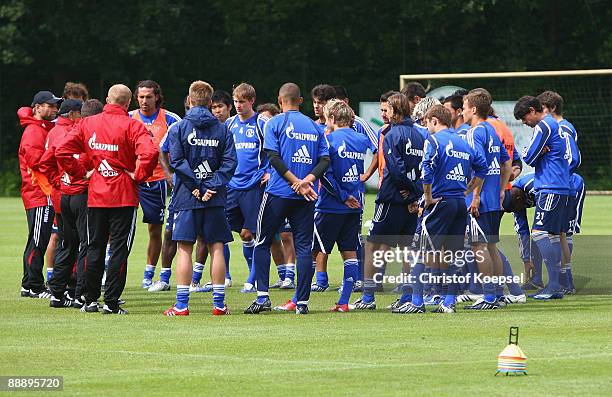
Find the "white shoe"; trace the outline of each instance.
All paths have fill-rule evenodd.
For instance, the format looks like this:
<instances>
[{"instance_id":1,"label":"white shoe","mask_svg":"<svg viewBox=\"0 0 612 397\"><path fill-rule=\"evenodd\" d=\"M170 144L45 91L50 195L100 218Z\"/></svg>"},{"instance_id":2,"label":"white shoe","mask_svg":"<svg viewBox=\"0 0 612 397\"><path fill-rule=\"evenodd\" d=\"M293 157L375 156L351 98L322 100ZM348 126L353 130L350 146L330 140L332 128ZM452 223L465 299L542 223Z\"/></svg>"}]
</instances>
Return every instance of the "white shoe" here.
<instances>
[{"instance_id":1,"label":"white shoe","mask_svg":"<svg viewBox=\"0 0 612 397\"><path fill-rule=\"evenodd\" d=\"M212 283L208 282L202 286L201 287L199 283L197 284L191 284L189 290L190 292L194 292L198 293L203 292L210 292L213 290Z\"/></svg>"},{"instance_id":2,"label":"white shoe","mask_svg":"<svg viewBox=\"0 0 612 397\"><path fill-rule=\"evenodd\" d=\"M507 294L502 298L505 303L510 304L522 304L526 303L526 296L525 294L519 295L515 295Z\"/></svg>"},{"instance_id":3,"label":"white shoe","mask_svg":"<svg viewBox=\"0 0 612 397\"><path fill-rule=\"evenodd\" d=\"M458 303L471 302L475 302L483 298L483 295L472 294L468 293L469 294L464 294L457 296L456 301Z\"/></svg>"},{"instance_id":4,"label":"white shoe","mask_svg":"<svg viewBox=\"0 0 612 397\"><path fill-rule=\"evenodd\" d=\"M226 278L225 281L225 287L227 288L232 287L232 279L230 279Z\"/></svg>"},{"instance_id":5,"label":"white shoe","mask_svg":"<svg viewBox=\"0 0 612 397\"><path fill-rule=\"evenodd\" d=\"M148 289L148 292L153 292L170 291L171 287L170 284L160 280L157 280L159 281L155 281Z\"/></svg>"},{"instance_id":6,"label":"white shoe","mask_svg":"<svg viewBox=\"0 0 612 397\"><path fill-rule=\"evenodd\" d=\"M283 283L283 280L279 279L274 283L275 284L269 286L270 289L275 289L280 288Z\"/></svg>"}]
</instances>

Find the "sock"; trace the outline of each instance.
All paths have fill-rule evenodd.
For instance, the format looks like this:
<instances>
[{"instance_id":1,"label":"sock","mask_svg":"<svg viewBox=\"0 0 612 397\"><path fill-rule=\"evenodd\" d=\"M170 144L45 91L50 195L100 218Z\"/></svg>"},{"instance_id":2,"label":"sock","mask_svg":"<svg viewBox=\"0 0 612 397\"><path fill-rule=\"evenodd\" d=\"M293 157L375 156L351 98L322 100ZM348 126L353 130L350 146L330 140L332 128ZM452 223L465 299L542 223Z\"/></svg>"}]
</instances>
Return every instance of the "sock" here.
<instances>
[{"instance_id":1,"label":"sock","mask_svg":"<svg viewBox=\"0 0 612 397\"><path fill-rule=\"evenodd\" d=\"M183 309L188 308L189 296L189 286L187 285L177 285L176 300L175 308L179 309Z\"/></svg>"},{"instance_id":2,"label":"sock","mask_svg":"<svg viewBox=\"0 0 612 397\"><path fill-rule=\"evenodd\" d=\"M459 283L453 281L453 275L459 275L461 269L453 264L449 264L449 267L447 271L447 276L449 276L451 281L448 284L448 289L446 294L444 298L444 305L448 307L456 303L456 295L459 288Z\"/></svg>"},{"instance_id":3,"label":"sock","mask_svg":"<svg viewBox=\"0 0 612 397\"><path fill-rule=\"evenodd\" d=\"M249 274L245 283L245 287L246 285L247 284L254 285L255 283L255 266L251 265L250 269Z\"/></svg>"},{"instance_id":4,"label":"sock","mask_svg":"<svg viewBox=\"0 0 612 397\"><path fill-rule=\"evenodd\" d=\"M496 300L496 288L495 284L488 282L490 283L483 283L483 286L484 300L489 303L494 303Z\"/></svg>"},{"instance_id":5,"label":"sock","mask_svg":"<svg viewBox=\"0 0 612 397\"><path fill-rule=\"evenodd\" d=\"M262 304L267 300L269 299L269 295L268 292L258 291L257 294L256 303L261 304Z\"/></svg>"},{"instance_id":6,"label":"sock","mask_svg":"<svg viewBox=\"0 0 612 397\"><path fill-rule=\"evenodd\" d=\"M326 287L329 285L328 282L328 276L327 272L321 272L317 271L316 274L316 281L317 285L322 287ZM345 261L345 265L346 267L346 263Z\"/></svg>"},{"instance_id":7,"label":"sock","mask_svg":"<svg viewBox=\"0 0 612 397\"><path fill-rule=\"evenodd\" d=\"M225 295L225 285L223 284L213 284L213 306L221 309L225 307L225 301L224 303Z\"/></svg>"},{"instance_id":8,"label":"sock","mask_svg":"<svg viewBox=\"0 0 612 397\"><path fill-rule=\"evenodd\" d=\"M431 268L430 271L434 281L433 281L432 285L433 289L433 293L436 295L441 295L442 293L442 284L440 281L440 277L442 274L442 270L438 268Z\"/></svg>"},{"instance_id":9,"label":"sock","mask_svg":"<svg viewBox=\"0 0 612 397\"><path fill-rule=\"evenodd\" d=\"M110 244L107 244L106 250L105 261L105 269L108 268L109 261L112 254L112 250L111 249Z\"/></svg>"},{"instance_id":10,"label":"sock","mask_svg":"<svg viewBox=\"0 0 612 397\"><path fill-rule=\"evenodd\" d=\"M365 303L371 303L375 301L374 295L376 288L376 283L375 283L373 278L364 278L363 290L362 301Z\"/></svg>"},{"instance_id":11,"label":"sock","mask_svg":"<svg viewBox=\"0 0 612 397\"><path fill-rule=\"evenodd\" d=\"M290 282L294 282L295 276L295 264L291 263L289 263L285 265L285 280L288 279L292 281Z\"/></svg>"},{"instance_id":12,"label":"sock","mask_svg":"<svg viewBox=\"0 0 612 397\"><path fill-rule=\"evenodd\" d=\"M561 256L561 249L558 235L551 235L546 232L541 232L537 231L533 236L534 241L538 247L548 273L548 283L546 287L553 290L557 290L560 288L559 279L559 267Z\"/></svg>"},{"instance_id":13,"label":"sock","mask_svg":"<svg viewBox=\"0 0 612 397\"><path fill-rule=\"evenodd\" d=\"M53 270L52 266L51 268L48 267L46 271L46 278L48 283L52 278L53 276Z\"/></svg>"},{"instance_id":14,"label":"sock","mask_svg":"<svg viewBox=\"0 0 612 397\"><path fill-rule=\"evenodd\" d=\"M156 267L152 265L147 264L145 267L144 276L145 279L149 279L149 280L153 279Z\"/></svg>"},{"instance_id":15,"label":"sock","mask_svg":"<svg viewBox=\"0 0 612 397\"><path fill-rule=\"evenodd\" d=\"M286 269L286 265L282 264L282 265L277 266L277 270L278 274L280 280L284 280L285 278Z\"/></svg>"},{"instance_id":16,"label":"sock","mask_svg":"<svg viewBox=\"0 0 612 397\"><path fill-rule=\"evenodd\" d=\"M566 264L566 269L568 281L569 288L571 289L575 289L575 287L573 281L573 276L570 262ZM570 256L571 257L573 250L573 235L567 235L566 238L568 245Z\"/></svg>"},{"instance_id":17,"label":"sock","mask_svg":"<svg viewBox=\"0 0 612 397\"><path fill-rule=\"evenodd\" d=\"M405 303L412 300L413 289L411 284L409 283L404 283L401 287L402 294L400 298L400 303Z\"/></svg>"},{"instance_id":18,"label":"sock","mask_svg":"<svg viewBox=\"0 0 612 397\"><path fill-rule=\"evenodd\" d=\"M249 271L252 267L253 254L255 241L253 238L252 240L248 241L243 241L243 255L246 261Z\"/></svg>"},{"instance_id":19,"label":"sock","mask_svg":"<svg viewBox=\"0 0 612 397\"><path fill-rule=\"evenodd\" d=\"M170 279L172 271L171 272L171 268L162 268L160 272L160 281L164 282L169 284Z\"/></svg>"},{"instance_id":20,"label":"sock","mask_svg":"<svg viewBox=\"0 0 612 397\"><path fill-rule=\"evenodd\" d=\"M358 259L349 259L344 262L344 272L343 279L342 292L338 301L339 305L348 304L349 302L350 296L352 292L354 283L357 279L358 275Z\"/></svg>"},{"instance_id":21,"label":"sock","mask_svg":"<svg viewBox=\"0 0 612 397\"><path fill-rule=\"evenodd\" d=\"M204 264L197 262L195 262L193 266L192 283L195 284L199 284L201 280L203 271L204 269Z\"/></svg>"},{"instance_id":22,"label":"sock","mask_svg":"<svg viewBox=\"0 0 612 397\"><path fill-rule=\"evenodd\" d=\"M227 279L231 279L230 268L230 255L231 257L230 251L228 243L224 244L224 251L225 267L226 271L225 278Z\"/></svg>"},{"instance_id":23,"label":"sock","mask_svg":"<svg viewBox=\"0 0 612 397\"><path fill-rule=\"evenodd\" d=\"M498 251L503 264L503 275L506 277L512 277L514 276L511 265L510 265L509 261L505 255L499 249ZM521 289L520 285L514 282L506 284L511 295L523 295L524 291Z\"/></svg>"},{"instance_id":24,"label":"sock","mask_svg":"<svg viewBox=\"0 0 612 397\"><path fill-rule=\"evenodd\" d=\"M364 265L363 258L364 258L363 253L363 245L361 240L361 236L360 234L356 252L358 263L358 273L357 280L358 280L362 281L364 276L363 269Z\"/></svg>"},{"instance_id":25,"label":"sock","mask_svg":"<svg viewBox=\"0 0 612 397\"><path fill-rule=\"evenodd\" d=\"M411 272L412 288L413 286L412 303L416 306L423 306L423 302L424 284L421 280L421 276L425 271L425 265L422 263L416 263L412 268Z\"/></svg>"},{"instance_id":26,"label":"sock","mask_svg":"<svg viewBox=\"0 0 612 397\"><path fill-rule=\"evenodd\" d=\"M467 256L466 262L467 268L467 273L469 276L469 284L468 289L471 294L479 295L483 293L482 284L475 281L475 277L478 272L478 268L477 264L474 260L473 254L472 256L471 254Z\"/></svg>"},{"instance_id":27,"label":"sock","mask_svg":"<svg viewBox=\"0 0 612 397\"><path fill-rule=\"evenodd\" d=\"M569 288L569 282L567 268L564 266L566 265L562 265L560 269L559 277L559 281L560 285L564 288Z\"/></svg>"},{"instance_id":28,"label":"sock","mask_svg":"<svg viewBox=\"0 0 612 397\"><path fill-rule=\"evenodd\" d=\"M432 294L434 289L433 285L429 280L429 278L427 278L427 280L423 285L423 294L428 295L428 294ZM425 267L423 273L430 274L431 274L431 268L429 267Z\"/></svg>"}]
</instances>

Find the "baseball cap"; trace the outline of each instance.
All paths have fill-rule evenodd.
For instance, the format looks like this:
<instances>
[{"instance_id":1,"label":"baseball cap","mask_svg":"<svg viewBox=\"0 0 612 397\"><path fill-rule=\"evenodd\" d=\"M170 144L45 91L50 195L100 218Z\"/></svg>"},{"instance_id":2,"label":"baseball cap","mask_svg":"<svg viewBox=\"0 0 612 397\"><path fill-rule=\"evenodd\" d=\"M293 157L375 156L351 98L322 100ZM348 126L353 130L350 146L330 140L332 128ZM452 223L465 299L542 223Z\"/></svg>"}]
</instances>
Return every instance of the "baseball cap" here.
<instances>
[{"instance_id":1,"label":"baseball cap","mask_svg":"<svg viewBox=\"0 0 612 397\"><path fill-rule=\"evenodd\" d=\"M32 102L32 107L33 105L46 103L51 104L56 104L62 101L62 98L58 97L55 96L52 92L48 91L39 91L34 97L34 98Z\"/></svg>"},{"instance_id":2,"label":"baseball cap","mask_svg":"<svg viewBox=\"0 0 612 397\"><path fill-rule=\"evenodd\" d=\"M71 111L78 111L80 112L83 102L81 100L75 99L67 99L62 101L61 106L59 110L59 115L65 115L69 113Z\"/></svg>"}]
</instances>

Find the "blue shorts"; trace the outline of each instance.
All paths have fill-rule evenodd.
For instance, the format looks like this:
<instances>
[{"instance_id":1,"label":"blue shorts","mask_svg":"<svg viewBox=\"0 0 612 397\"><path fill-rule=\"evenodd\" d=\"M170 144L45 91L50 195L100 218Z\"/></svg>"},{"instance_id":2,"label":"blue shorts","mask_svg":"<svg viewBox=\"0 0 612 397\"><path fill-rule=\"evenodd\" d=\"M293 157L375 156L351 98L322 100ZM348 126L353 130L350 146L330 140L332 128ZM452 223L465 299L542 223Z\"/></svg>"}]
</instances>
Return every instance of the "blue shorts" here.
<instances>
[{"instance_id":1,"label":"blue shorts","mask_svg":"<svg viewBox=\"0 0 612 397\"><path fill-rule=\"evenodd\" d=\"M166 224L165 228L169 231L172 231L174 226L174 212L172 207L170 206L169 206L167 211Z\"/></svg>"},{"instance_id":2,"label":"blue shorts","mask_svg":"<svg viewBox=\"0 0 612 397\"><path fill-rule=\"evenodd\" d=\"M166 203L167 185L166 180L160 180L158 181L141 183L139 186L139 199L143 214L143 223L152 224L164 224L164 219L165 207Z\"/></svg>"},{"instance_id":3,"label":"blue shorts","mask_svg":"<svg viewBox=\"0 0 612 397\"><path fill-rule=\"evenodd\" d=\"M480 213L476 219L470 213L468 216L469 221L467 225L468 242L471 244L478 243L495 243L499 242L499 233L501 218L503 212L499 211L489 211L491 212Z\"/></svg>"},{"instance_id":4,"label":"blue shorts","mask_svg":"<svg viewBox=\"0 0 612 397\"><path fill-rule=\"evenodd\" d=\"M172 236L172 241L184 241L195 242L200 235L205 243L215 243L219 242L224 243L234 241L231 232L226 216L225 211L223 207L211 207L188 210L174 211L174 226Z\"/></svg>"},{"instance_id":5,"label":"blue shorts","mask_svg":"<svg viewBox=\"0 0 612 397\"><path fill-rule=\"evenodd\" d=\"M558 234L566 228L567 224L567 216L566 209L568 201L568 196L551 193L537 193L535 201L536 201L536 206L532 230L546 231L551 234Z\"/></svg>"},{"instance_id":6,"label":"blue shorts","mask_svg":"<svg viewBox=\"0 0 612 397\"><path fill-rule=\"evenodd\" d=\"M256 233L257 223L257 218L264 191L264 188L258 184L249 190L244 190L228 189L226 211L231 230L240 233L242 229L247 229L252 233Z\"/></svg>"},{"instance_id":7,"label":"blue shorts","mask_svg":"<svg viewBox=\"0 0 612 397\"><path fill-rule=\"evenodd\" d=\"M424 251L433 250L440 250L443 248L446 250L458 251L463 250L464 244L464 239L468 216L464 198L447 198L438 202L429 208L424 210L421 224L420 247Z\"/></svg>"},{"instance_id":8,"label":"blue shorts","mask_svg":"<svg viewBox=\"0 0 612 397\"><path fill-rule=\"evenodd\" d=\"M412 214L407 210L407 205L402 204L376 203L374 218L367 237L367 241L385 244L391 246L401 245L408 246L412 240L417 226L417 214Z\"/></svg>"},{"instance_id":9,"label":"blue shorts","mask_svg":"<svg viewBox=\"0 0 612 397\"><path fill-rule=\"evenodd\" d=\"M314 219L313 251L322 252L327 254L331 253L336 243L340 252L351 251L356 251L359 244L360 226L361 213L329 213L315 212Z\"/></svg>"}]
</instances>

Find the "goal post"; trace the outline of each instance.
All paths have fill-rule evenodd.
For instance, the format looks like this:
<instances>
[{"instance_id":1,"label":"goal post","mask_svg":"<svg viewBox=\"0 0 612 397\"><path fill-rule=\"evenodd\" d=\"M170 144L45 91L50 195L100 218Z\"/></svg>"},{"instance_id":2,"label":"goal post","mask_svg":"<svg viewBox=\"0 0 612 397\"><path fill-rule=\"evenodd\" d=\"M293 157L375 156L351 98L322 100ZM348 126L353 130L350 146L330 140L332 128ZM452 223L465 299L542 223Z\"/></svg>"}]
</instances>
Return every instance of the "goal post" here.
<instances>
[{"instance_id":1,"label":"goal post","mask_svg":"<svg viewBox=\"0 0 612 397\"><path fill-rule=\"evenodd\" d=\"M449 95L459 88L470 90L479 87L487 89L493 97L493 106L497 115L503 119L512 131L519 151L528 144L532 130L513 118L514 103L522 96L527 95L536 96L546 90L557 91L564 99L564 117L574 124L578 133L578 143L582 156L582 163L578 171L585 179L589 190L612 190L612 69L594 69L592 70L566 70L544 71L472 73L410 74L403 74L399 76L400 90L409 82L420 82L425 88L428 96L433 96L440 99Z\"/></svg>"}]
</instances>

